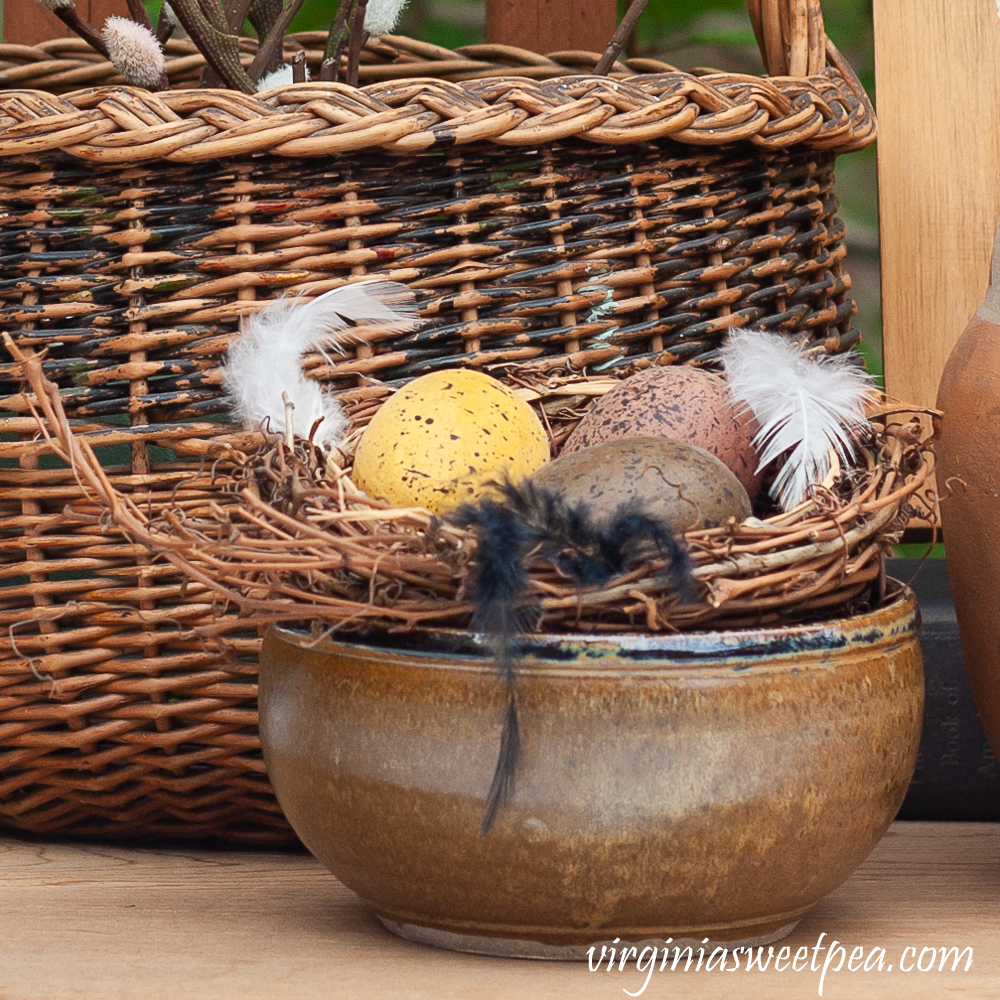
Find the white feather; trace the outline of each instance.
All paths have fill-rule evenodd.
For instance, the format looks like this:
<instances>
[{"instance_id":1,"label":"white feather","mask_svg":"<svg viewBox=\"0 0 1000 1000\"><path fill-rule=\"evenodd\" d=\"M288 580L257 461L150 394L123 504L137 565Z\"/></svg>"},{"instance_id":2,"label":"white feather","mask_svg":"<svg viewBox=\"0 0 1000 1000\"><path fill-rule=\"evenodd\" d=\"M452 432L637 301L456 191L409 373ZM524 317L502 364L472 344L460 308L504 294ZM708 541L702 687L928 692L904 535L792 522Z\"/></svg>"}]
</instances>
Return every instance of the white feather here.
<instances>
[{"instance_id":1,"label":"white feather","mask_svg":"<svg viewBox=\"0 0 1000 1000\"><path fill-rule=\"evenodd\" d=\"M335 398L302 372L302 356L310 351L342 353L342 344L351 338L350 326L363 322L400 332L415 326L418 316L414 295L404 284L375 280L355 283L331 290L310 301L279 299L245 320L225 359L222 375L234 415L249 429L261 428L283 434L285 430L285 407L282 393L287 393L294 406L292 429L297 438L308 439L317 421L321 421L313 437L314 443L328 449L340 445L347 422Z\"/></svg>"},{"instance_id":2,"label":"white feather","mask_svg":"<svg viewBox=\"0 0 1000 1000\"><path fill-rule=\"evenodd\" d=\"M787 511L805 499L809 485L821 482L829 472L831 448L846 464L854 453L854 436L868 424L865 407L877 391L871 377L844 355L811 356L779 334L750 330L735 330L721 352L731 398L753 414L760 429L753 440L760 454L759 471L783 454L789 453L770 490Z\"/></svg>"},{"instance_id":3,"label":"white feather","mask_svg":"<svg viewBox=\"0 0 1000 1000\"><path fill-rule=\"evenodd\" d=\"M256 92L261 93L274 88L290 85L294 82L294 69L291 63L284 63L276 69L264 75L258 82L255 87ZM305 80L310 81L310 70L305 65Z\"/></svg>"}]
</instances>

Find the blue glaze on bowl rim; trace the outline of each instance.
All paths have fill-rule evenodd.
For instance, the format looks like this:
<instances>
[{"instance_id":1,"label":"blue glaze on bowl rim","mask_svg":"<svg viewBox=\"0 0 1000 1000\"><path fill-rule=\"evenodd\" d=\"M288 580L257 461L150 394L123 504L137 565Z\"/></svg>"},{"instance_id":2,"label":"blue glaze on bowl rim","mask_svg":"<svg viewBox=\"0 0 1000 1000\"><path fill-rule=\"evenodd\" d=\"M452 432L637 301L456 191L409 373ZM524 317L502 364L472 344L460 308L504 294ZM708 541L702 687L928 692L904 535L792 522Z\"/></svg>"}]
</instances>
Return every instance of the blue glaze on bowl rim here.
<instances>
[{"instance_id":1,"label":"blue glaze on bowl rim","mask_svg":"<svg viewBox=\"0 0 1000 1000\"><path fill-rule=\"evenodd\" d=\"M734 672L749 670L748 660L763 663L806 655L843 652L851 647L873 651L914 640L920 624L919 610L911 589L891 580L897 587L877 610L810 624L677 633L579 633L537 634L520 637L512 644L514 658L556 665L622 659L638 666L668 663L680 667L739 660ZM496 652L489 636L467 630L423 627L391 632L340 632L319 636L281 626L272 626L275 635L292 645L321 651L339 646L386 655L393 652L429 661L446 656L492 663Z\"/></svg>"}]
</instances>

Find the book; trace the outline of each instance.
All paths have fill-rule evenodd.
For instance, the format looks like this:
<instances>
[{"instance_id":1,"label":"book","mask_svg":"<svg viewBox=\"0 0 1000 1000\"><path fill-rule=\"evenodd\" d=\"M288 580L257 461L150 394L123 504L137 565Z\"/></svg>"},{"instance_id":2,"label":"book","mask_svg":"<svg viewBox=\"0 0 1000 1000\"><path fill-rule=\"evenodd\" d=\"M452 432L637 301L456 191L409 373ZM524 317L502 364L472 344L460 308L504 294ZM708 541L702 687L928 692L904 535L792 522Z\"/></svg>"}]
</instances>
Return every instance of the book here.
<instances>
[{"instance_id":1,"label":"book","mask_svg":"<svg viewBox=\"0 0 1000 1000\"><path fill-rule=\"evenodd\" d=\"M966 674L945 559L928 559L921 564L917 559L889 559L887 566L889 576L911 585L919 601L922 623L919 639L924 662L926 692L924 722L915 772L898 817L907 820L968 821L1000 821L1000 765L980 722Z\"/></svg>"}]
</instances>

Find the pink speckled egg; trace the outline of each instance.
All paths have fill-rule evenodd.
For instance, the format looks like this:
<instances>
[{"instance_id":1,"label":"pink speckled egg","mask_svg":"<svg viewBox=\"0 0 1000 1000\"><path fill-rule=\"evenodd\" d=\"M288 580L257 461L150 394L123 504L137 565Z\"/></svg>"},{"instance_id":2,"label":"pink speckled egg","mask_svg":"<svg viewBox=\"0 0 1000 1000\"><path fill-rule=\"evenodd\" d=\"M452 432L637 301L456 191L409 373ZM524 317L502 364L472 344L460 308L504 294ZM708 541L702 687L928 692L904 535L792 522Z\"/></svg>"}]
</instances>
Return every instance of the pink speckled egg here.
<instances>
[{"instance_id":1,"label":"pink speckled egg","mask_svg":"<svg viewBox=\"0 0 1000 1000\"><path fill-rule=\"evenodd\" d=\"M629 377L592 405L565 442L562 454L625 437L660 437L687 442L709 451L729 467L746 490L752 503L759 492L761 477L755 472L759 456L752 442L757 427L751 416L741 415L731 402L724 379L708 371L688 366L656 366Z\"/></svg>"}]
</instances>

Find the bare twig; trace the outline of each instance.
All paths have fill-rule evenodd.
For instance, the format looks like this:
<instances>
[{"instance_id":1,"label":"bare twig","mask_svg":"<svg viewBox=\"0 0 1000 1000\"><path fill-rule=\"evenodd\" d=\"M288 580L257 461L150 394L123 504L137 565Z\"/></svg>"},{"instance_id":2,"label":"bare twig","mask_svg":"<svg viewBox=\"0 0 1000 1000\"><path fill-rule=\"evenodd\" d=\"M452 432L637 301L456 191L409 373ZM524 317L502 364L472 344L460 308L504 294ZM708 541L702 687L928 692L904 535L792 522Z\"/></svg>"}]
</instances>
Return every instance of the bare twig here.
<instances>
[{"instance_id":1,"label":"bare twig","mask_svg":"<svg viewBox=\"0 0 1000 1000\"><path fill-rule=\"evenodd\" d=\"M642 14L647 6L648 0L633 0L594 70L595 75L605 75L609 73L639 21Z\"/></svg>"},{"instance_id":2,"label":"bare twig","mask_svg":"<svg viewBox=\"0 0 1000 1000\"><path fill-rule=\"evenodd\" d=\"M250 80L257 82L267 71L272 59L276 59L283 47L285 33L302 6L305 0L289 0L288 4L275 22L267 36L262 42L259 49L247 71Z\"/></svg>"},{"instance_id":3,"label":"bare twig","mask_svg":"<svg viewBox=\"0 0 1000 1000\"><path fill-rule=\"evenodd\" d=\"M350 86L357 87L359 80L359 71L361 51L367 39L367 33L364 29L364 24L368 0L358 0L352 16L348 54L348 63L346 81Z\"/></svg>"}]
</instances>

